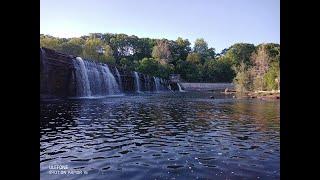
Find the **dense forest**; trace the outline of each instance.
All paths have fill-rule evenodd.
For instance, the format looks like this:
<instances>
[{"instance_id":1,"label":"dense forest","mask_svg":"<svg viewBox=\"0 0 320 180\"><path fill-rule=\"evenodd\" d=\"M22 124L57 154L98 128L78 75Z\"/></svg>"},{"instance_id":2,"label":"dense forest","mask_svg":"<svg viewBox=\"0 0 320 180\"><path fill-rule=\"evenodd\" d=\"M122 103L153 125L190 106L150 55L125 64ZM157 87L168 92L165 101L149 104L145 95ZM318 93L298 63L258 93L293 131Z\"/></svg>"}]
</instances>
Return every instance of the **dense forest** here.
<instances>
[{"instance_id":1,"label":"dense forest","mask_svg":"<svg viewBox=\"0 0 320 180\"><path fill-rule=\"evenodd\" d=\"M83 58L113 64L130 70L134 70L143 73L164 78L168 78L170 74L180 74L183 81L192 82L234 82L238 91L267 90L279 89L280 75L280 44L270 43L256 45L247 43L237 43L217 53L214 47L209 47L206 41L202 38L196 39L192 48L188 39L184 39L180 37L176 40L141 38L133 35L105 33L93 33L87 36L82 36L78 38L58 38L48 35L40 34L40 46L50 48L65 53L83 57Z\"/></svg>"}]
</instances>

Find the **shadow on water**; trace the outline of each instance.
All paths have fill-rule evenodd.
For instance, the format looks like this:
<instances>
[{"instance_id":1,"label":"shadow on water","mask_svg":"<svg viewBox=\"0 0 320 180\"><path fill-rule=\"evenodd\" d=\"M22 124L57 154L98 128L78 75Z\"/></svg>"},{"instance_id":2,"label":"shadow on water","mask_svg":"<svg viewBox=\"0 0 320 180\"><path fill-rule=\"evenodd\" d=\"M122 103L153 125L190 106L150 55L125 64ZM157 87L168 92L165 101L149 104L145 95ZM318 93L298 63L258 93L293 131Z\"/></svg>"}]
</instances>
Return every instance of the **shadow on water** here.
<instances>
[{"instance_id":1,"label":"shadow on water","mask_svg":"<svg viewBox=\"0 0 320 180\"><path fill-rule=\"evenodd\" d=\"M250 179L254 178L279 179L280 122L279 111L279 102L267 102L256 100L235 100L220 94L215 94L215 100L209 99L211 93L204 92L198 93L190 92L182 93L165 93L130 95L110 98L69 100L63 101L41 103L41 119L40 123L41 133L40 144L41 178L59 179L63 178L76 179L143 179L147 177L151 179L199 179L234 179L241 178ZM49 174L48 166L53 164L68 165L69 169L80 170L89 174L69 175L55 175Z\"/></svg>"}]
</instances>

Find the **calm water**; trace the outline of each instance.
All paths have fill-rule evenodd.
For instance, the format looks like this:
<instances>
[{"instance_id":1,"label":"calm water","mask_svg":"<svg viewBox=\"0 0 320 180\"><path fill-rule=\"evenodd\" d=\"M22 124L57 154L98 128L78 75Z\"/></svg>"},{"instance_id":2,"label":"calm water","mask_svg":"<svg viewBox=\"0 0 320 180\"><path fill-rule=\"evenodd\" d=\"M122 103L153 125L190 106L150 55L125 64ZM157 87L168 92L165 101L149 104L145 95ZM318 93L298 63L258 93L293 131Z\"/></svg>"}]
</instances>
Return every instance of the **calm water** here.
<instances>
[{"instance_id":1,"label":"calm water","mask_svg":"<svg viewBox=\"0 0 320 180\"><path fill-rule=\"evenodd\" d=\"M211 93L203 93L187 92L185 93L171 93L132 95L95 99L78 99L61 101L41 102L40 170L42 179L180 179L280 179L280 101L242 100L236 100L224 95L215 95L217 99L209 99ZM48 169L55 165L69 166L67 170ZM50 174L58 171L67 172L67 174Z\"/></svg>"}]
</instances>

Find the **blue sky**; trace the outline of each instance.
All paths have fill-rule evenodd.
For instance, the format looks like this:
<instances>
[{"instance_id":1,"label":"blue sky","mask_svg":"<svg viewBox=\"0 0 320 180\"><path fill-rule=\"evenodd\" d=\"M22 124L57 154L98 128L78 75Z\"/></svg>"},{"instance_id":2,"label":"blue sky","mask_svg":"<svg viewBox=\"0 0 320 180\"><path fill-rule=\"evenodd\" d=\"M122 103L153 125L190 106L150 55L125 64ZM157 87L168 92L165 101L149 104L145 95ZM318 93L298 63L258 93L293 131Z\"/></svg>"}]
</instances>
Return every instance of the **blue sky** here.
<instances>
[{"instance_id":1,"label":"blue sky","mask_svg":"<svg viewBox=\"0 0 320 180\"><path fill-rule=\"evenodd\" d=\"M40 33L47 34L58 37L77 37L91 33L123 33L140 37L159 38L166 38L172 40L176 40L178 36L187 39L193 44L195 38L204 38L208 43L209 47L214 47L219 52L237 42L243 42L257 44L271 42L276 43L280 43L280 0L40 0Z\"/></svg>"}]
</instances>

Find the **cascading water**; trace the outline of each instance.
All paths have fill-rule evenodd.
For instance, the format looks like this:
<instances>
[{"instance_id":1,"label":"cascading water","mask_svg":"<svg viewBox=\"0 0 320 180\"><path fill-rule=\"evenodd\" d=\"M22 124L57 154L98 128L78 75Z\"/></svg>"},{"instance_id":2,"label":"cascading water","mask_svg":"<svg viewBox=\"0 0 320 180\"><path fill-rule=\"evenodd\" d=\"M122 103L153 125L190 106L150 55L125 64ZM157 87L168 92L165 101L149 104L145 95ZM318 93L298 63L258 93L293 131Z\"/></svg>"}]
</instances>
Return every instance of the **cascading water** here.
<instances>
[{"instance_id":1,"label":"cascading water","mask_svg":"<svg viewBox=\"0 0 320 180\"><path fill-rule=\"evenodd\" d=\"M140 89L140 84L139 75L135 70L134 73L133 72L135 78L134 83L135 81L135 86L136 92L141 92Z\"/></svg>"},{"instance_id":2,"label":"cascading water","mask_svg":"<svg viewBox=\"0 0 320 180\"><path fill-rule=\"evenodd\" d=\"M85 66L85 64L81 57L77 57L74 61L74 65L76 68L76 77L77 91L77 95L81 97L91 96L91 93L89 80L87 70Z\"/></svg>"},{"instance_id":3,"label":"cascading water","mask_svg":"<svg viewBox=\"0 0 320 180\"><path fill-rule=\"evenodd\" d=\"M116 73L118 80L120 89L122 89L122 80L119 72L117 68L115 66Z\"/></svg>"},{"instance_id":4,"label":"cascading water","mask_svg":"<svg viewBox=\"0 0 320 180\"><path fill-rule=\"evenodd\" d=\"M109 68L106 64L102 64L94 62L87 61L83 61L80 57L77 57L74 61L74 65L76 69L77 95L81 97L100 96L117 94L120 93L120 90L116 80Z\"/></svg>"},{"instance_id":5,"label":"cascading water","mask_svg":"<svg viewBox=\"0 0 320 180\"><path fill-rule=\"evenodd\" d=\"M109 96L111 94L116 94L120 93L119 85L118 85L116 80L112 73L111 72L109 68L105 63L102 67L103 71L106 75L105 74L104 78L107 82L107 87Z\"/></svg>"},{"instance_id":6,"label":"cascading water","mask_svg":"<svg viewBox=\"0 0 320 180\"><path fill-rule=\"evenodd\" d=\"M185 92L184 89L183 91L179 83L177 83L179 90L179 92Z\"/></svg>"},{"instance_id":7,"label":"cascading water","mask_svg":"<svg viewBox=\"0 0 320 180\"><path fill-rule=\"evenodd\" d=\"M148 84L148 80L149 80L147 76L144 74L143 73L144 81L144 87L145 91L149 91Z\"/></svg>"},{"instance_id":8,"label":"cascading water","mask_svg":"<svg viewBox=\"0 0 320 180\"><path fill-rule=\"evenodd\" d=\"M160 81L161 80L157 77L153 77L154 79L156 89L157 93L159 91L161 86Z\"/></svg>"}]
</instances>

